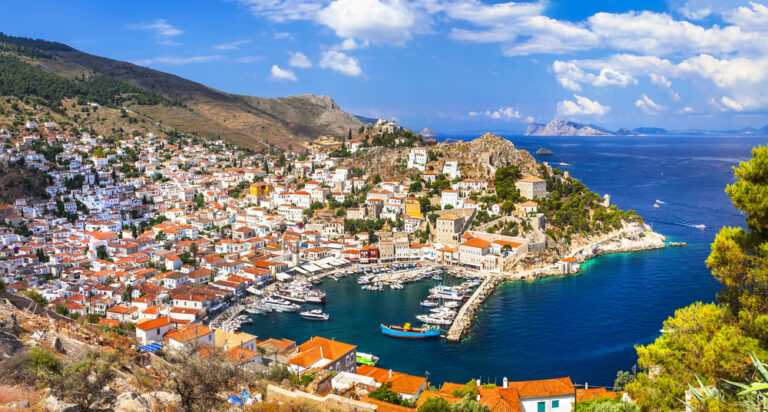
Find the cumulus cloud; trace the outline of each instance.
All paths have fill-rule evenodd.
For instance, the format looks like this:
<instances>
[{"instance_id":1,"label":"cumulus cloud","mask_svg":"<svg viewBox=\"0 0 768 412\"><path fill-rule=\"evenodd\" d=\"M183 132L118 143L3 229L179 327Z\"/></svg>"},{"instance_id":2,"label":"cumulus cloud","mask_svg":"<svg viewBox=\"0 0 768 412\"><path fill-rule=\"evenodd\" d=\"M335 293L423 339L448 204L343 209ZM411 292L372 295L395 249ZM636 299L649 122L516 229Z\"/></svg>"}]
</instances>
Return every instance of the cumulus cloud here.
<instances>
[{"instance_id":1,"label":"cumulus cloud","mask_svg":"<svg viewBox=\"0 0 768 412\"><path fill-rule=\"evenodd\" d=\"M740 103L744 109L754 109L768 106L768 96L764 92L768 87L768 56L752 58L739 57L729 58L719 58L706 54L700 54L683 60L677 63L655 56L642 56L627 54L617 54L603 59L559 61L553 62L552 69L559 83L566 89L579 91L585 83L595 85L595 81L606 68L623 73L634 78L646 75L650 77L652 83L666 87L671 84L671 79L702 79L711 83L723 94ZM673 100L679 100L679 95L669 88Z\"/></svg>"},{"instance_id":2,"label":"cumulus cloud","mask_svg":"<svg viewBox=\"0 0 768 412\"><path fill-rule=\"evenodd\" d=\"M559 116L584 116L593 115L602 116L610 111L610 107L602 105L598 102L579 95L574 95L576 101L568 100L564 100L558 103L557 108L557 112Z\"/></svg>"},{"instance_id":3,"label":"cumulus cloud","mask_svg":"<svg viewBox=\"0 0 768 412\"><path fill-rule=\"evenodd\" d=\"M271 66L271 73L269 79L276 81L294 81L292 82L299 81L295 74L291 71L286 69L282 69L276 65Z\"/></svg>"},{"instance_id":4,"label":"cumulus cloud","mask_svg":"<svg viewBox=\"0 0 768 412\"><path fill-rule=\"evenodd\" d=\"M224 56L218 55L208 55L204 56L193 56L189 57L171 56L162 56L151 58L137 60L133 61L134 64L143 66L160 65L182 65L194 63L202 63L209 62L221 59Z\"/></svg>"},{"instance_id":5,"label":"cumulus cloud","mask_svg":"<svg viewBox=\"0 0 768 412\"><path fill-rule=\"evenodd\" d=\"M289 65L293 67L304 68L309 68L313 66L312 62L308 58L306 55L300 52L296 52L291 54L290 52L291 56L289 60Z\"/></svg>"},{"instance_id":6,"label":"cumulus cloud","mask_svg":"<svg viewBox=\"0 0 768 412\"><path fill-rule=\"evenodd\" d=\"M657 114L666 108L656 103L645 94L643 94L642 97L635 102L635 106L641 109L644 113L649 114Z\"/></svg>"},{"instance_id":7,"label":"cumulus cloud","mask_svg":"<svg viewBox=\"0 0 768 412\"><path fill-rule=\"evenodd\" d=\"M350 77L357 77L362 75L362 70L357 59L353 57L349 56L342 52L334 50L330 50L323 53L319 65L322 68L328 68Z\"/></svg>"},{"instance_id":8,"label":"cumulus cloud","mask_svg":"<svg viewBox=\"0 0 768 412\"><path fill-rule=\"evenodd\" d=\"M518 119L522 116L520 112L516 110L511 107L507 107L503 108L500 108L496 110L472 111L468 113L469 116L474 117L485 117L496 120L500 119L509 120Z\"/></svg>"}]
</instances>

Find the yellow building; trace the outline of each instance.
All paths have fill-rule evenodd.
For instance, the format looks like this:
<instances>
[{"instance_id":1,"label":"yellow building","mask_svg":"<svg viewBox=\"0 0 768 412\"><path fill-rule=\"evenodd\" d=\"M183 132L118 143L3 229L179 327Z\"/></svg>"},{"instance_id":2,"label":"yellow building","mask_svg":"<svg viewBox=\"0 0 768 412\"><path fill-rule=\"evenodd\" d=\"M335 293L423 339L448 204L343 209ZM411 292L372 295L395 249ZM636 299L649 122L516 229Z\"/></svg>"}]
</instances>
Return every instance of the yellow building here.
<instances>
[{"instance_id":1,"label":"yellow building","mask_svg":"<svg viewBox=\"0 0 768 412\"><path fill-rule=\"evenodd\" d=\"M405 202L405 214L410 217L418 218L422 218L420 207L420 203L418 199L414 197L408 197Z\"/></svg>"},{"instance_id":2,"label":"yellow building","mask_svg":"<svg viewBox=\"0 0 768 412\"><path fill-rule=\"evenodd\" d=\"M250 184L250 195L258 197L269 197L273 190L273 186L267 183L263 182L258 182Z\"/></svg>"}]
</instances>

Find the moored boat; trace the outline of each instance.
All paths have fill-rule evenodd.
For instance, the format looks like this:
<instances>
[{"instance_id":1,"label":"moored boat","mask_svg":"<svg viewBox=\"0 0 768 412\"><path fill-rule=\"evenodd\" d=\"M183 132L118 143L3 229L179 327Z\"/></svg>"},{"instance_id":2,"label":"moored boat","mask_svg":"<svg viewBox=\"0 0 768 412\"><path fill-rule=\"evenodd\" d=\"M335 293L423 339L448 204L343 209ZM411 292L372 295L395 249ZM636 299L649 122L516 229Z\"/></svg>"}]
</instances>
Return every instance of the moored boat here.
<instances>
[{"instance_id":1,"label":"moored boat","mask_svg":"<svg viewBox=\"0 0 768 412\"><path fill-rule=\"evenodd\" d=\"M414 339L423 339L439 337L440 335L440 329L437 327L424 325L426 326L415 328L410 325L410 323L406 323L402 326L384 323L380 324L382 333L388 336L397 338Z\"/></svg>"},{"instance_id":2,"label":"moored boat","mask_svg":"<svg viewBox=\"0 0 768 412\"><path fill-rule=\"evenodd\" d=\"M357 352L356 355L356 362L359 364L363 364L371 366L376 366L377 362L378 364L379 359L378 357L371 354L361 352Z\"/></svg>"},{"instance_id":3,"label":"moored boat","mask_svg":"<svg viewBox=\"0 0 768 412\"><path fill-rule=\"evenodd\" d=\"M316 320L325 321L329 320L329 314L323 312L319 309L313 309L315 310L303 311L298 314L303 318L309 320Z\"/></svg>"}]
</instances>

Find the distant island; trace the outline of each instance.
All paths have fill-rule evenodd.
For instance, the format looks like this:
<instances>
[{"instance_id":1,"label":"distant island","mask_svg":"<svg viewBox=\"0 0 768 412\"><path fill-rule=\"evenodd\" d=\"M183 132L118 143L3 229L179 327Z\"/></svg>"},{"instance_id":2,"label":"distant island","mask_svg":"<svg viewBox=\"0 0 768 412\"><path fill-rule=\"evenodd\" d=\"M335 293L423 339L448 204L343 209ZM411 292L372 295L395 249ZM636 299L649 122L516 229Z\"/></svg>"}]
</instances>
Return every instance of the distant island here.
<instances>
[{"instance_id":1,"label":"distant island","mask_svg":"<svg viewBox=\"0 0 768 412\"><path fill-rule=\"evenodd\" d=\"M550 150L542 147L543 148L539 148L535 153L538 155L552 155L555 153Z\"/></svg>"},{"instance_id":2,"label":"distant island","mask_svg":"<svg viewBox=\"0 0 768 412\"><path fill-rule=\"evenodd\" d=\"M429 137L435 137L438 135L430 129L428 128L424 128L420 133L421 136L426 138Z\"/></svg>"},{"instance_id":3,"label":"distant island","mask_svg":"<svg viewBox=\"0 0 768 412\"><path fill-rule=\"evenodd\" d=\"M633 129L622 128L614 131L595 125L589 124L585 124L564 120L553 120L546 124L536 123L530 123L525 133L528 136L628 136L651 135L709 135L768 136L768 125L759 129L749 127L738 130L727 130L723 131L711 130L675 130L671 131L663 128L649 127L640 127Z\"/></svg>"}]
</instances>

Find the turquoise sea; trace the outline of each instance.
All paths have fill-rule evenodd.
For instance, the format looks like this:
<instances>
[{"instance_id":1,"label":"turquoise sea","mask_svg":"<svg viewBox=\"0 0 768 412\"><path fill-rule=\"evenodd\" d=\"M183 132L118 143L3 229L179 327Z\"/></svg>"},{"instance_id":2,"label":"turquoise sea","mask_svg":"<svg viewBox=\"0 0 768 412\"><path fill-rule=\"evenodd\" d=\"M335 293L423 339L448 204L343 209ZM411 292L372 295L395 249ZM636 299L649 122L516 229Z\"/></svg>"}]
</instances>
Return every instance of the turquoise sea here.
<instances>
[{"instance_id":1,"label":"turquoise sea","mask_svg":"<svg viewBox=\"0 0 768 412\"><path fill-rule=\"evenodd\" d=\"M257 319L244 329L260 338L283 337L301 342L313 336L324 336L357 345L359 351L373 353L381 358L379 366L422 376L428 371L430 382L465 382L473 378L500 383L503 377L520 380L569 376L577 383L611 387L617 370L630 370L636 361L634 345L651 343L660 333L663 321L677 309L696 301L713 301L721 286L712 278L704 263L712 240L721 227L743 225L744 216L734 209L723 188L733 181L732 166L751 157L751 147L768 142L765 137L658 136L624 137L544 137L506 136L520 148L534 152L541 146L554 151L553 156L535 156L540 160L565 169L601 195L609 192L613 203L624 209L634 209L670 240L688 242L688 246L599 257L584 264L582 275L546 279L531 283L510 283L502 285L487 301L469 338L460 344L449 344L442 341L406 341L385 337L378 331L379 322L416 322L414 316L423 312L419 305L436 281L408 285L401 291L367 292L360 289L353 279L327 280L319 287L329 294L325 309L331 316L330 322L313 322L300 319L296 314L271 314ZM658 210L652 207L657 199L664 202ZM688 226L706 224L704 231Z\"/></svg>"}]
</instances>

